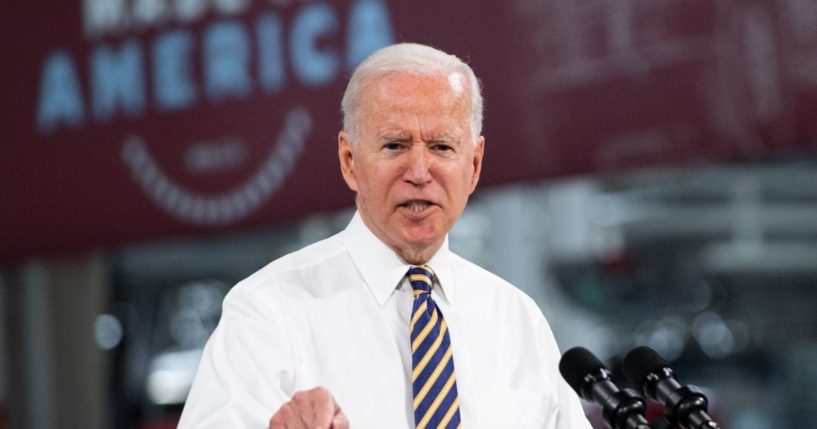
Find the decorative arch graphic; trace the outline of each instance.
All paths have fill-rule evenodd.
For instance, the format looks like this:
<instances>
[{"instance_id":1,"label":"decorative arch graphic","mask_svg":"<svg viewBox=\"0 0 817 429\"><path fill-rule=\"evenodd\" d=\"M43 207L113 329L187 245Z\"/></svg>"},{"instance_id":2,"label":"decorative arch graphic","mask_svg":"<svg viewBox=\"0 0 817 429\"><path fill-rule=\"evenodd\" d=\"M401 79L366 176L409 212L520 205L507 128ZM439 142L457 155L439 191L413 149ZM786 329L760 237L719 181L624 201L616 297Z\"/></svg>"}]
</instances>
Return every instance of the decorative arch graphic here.
<instances>
[{"instance_id":1,"label":"decorative arch graphic","mask_svg":"<svg viewBox=\"0 0 817 429\"><path fill-rule=\"evenodd\" d=\"M249 216L274 195L292 171L304 149L306 140L312 128L312 118L307 109L303 107L297 107L290 110L285 117L283 128L276 138L276 144L254 175L246 181L227 192L215 195L202 195L190 190L175 182L158 166L141 137L129 136L122 145L121 158L130 171L133 178L149 198L170 215L183 222L200 226L216 226L233 224Z\"/></svg>"}]
</instances>

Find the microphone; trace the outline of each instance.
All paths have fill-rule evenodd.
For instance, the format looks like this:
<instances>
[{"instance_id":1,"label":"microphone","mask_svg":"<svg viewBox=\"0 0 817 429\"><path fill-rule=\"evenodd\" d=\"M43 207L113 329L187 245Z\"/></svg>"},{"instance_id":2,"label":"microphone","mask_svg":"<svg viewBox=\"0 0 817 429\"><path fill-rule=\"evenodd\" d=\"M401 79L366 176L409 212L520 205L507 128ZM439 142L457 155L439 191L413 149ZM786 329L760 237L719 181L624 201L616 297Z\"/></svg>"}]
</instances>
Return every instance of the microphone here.
<instances>
[{"instance_id":1,"label":"microphone","mask_svg":"<svg viewBox=\"0 0 817 429\"><path fill-rule=\"evenodd\" d=\"M611 379L611 372L587 349L580 347L575 347L564 353L559 364L559 369L562 376L580 397L588 401L594 402L602 406L604 419L612 429L649 429L649 425L644 416L645 406L643 399L631 389L620 390Z\"/></svg>"},{"instance_id":2,"label":"microphone","mask_svg":"<svg viewBox=\"0 0 817 429\"><path fill-rule=\"evenodd\" d=\"M684 429L719 429L718 425L711 418L707 413L708 405L708 400L700 390L692 386L683 386L675 379L673 371L659 354L649 347L643 346L631 350L625 357L622 364L622 368L625 375L647 398L665 404L666 416L673 425L677 425Z\"/></svg>"}]
</instances>

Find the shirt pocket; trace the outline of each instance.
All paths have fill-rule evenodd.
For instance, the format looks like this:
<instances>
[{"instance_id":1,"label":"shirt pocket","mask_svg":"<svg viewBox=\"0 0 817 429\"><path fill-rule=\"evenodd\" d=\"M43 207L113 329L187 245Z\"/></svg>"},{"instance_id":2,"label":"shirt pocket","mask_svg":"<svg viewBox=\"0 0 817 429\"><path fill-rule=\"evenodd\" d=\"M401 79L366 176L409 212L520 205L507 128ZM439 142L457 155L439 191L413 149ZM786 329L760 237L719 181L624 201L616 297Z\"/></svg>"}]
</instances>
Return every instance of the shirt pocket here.
<instances>
[{"instance_id":1,"label":"shirt pocket","mask_svg":"<svg viewBox=\"0 0 817 429\"><path fill-rule=\"evenodd\" d=\"M555 427L558 407L551 393L525 390L487 387L479 395L478 405L479 427L485 429L503 428L526 429L530 428L542 429Z\"/></svg>"}]
</instances>

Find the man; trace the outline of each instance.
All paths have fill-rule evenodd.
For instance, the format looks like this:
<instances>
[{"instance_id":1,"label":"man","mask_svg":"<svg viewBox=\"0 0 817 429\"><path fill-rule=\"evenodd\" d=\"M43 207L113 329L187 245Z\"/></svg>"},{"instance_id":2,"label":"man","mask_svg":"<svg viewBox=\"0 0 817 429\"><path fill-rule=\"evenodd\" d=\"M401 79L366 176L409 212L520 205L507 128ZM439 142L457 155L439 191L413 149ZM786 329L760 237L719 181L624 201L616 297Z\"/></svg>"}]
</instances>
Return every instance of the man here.
<instances>
[{"instance_id":1,"label":"man","mask_svg":"<svg viewBox=\"0 0 817 429\"><path fill-rule=\"evenodd\" d=\"M559 377L557 366L560 354L547 323L533 301L505 281L448 251L447 234L462 213L479 180L485 143L481 134L482 102L478 81L469 67L455 57L426 46L400 43L380 50L363 62L353 74L343 99L344 126L338 137L340 166L344 180L356 194L357 212L345 231L277 260L234 287L225 300L222 318L205 350L180 423L181 428L387 428L391 429L451 427L589 429L577 397Z\"/></svg>"}]
</instances>

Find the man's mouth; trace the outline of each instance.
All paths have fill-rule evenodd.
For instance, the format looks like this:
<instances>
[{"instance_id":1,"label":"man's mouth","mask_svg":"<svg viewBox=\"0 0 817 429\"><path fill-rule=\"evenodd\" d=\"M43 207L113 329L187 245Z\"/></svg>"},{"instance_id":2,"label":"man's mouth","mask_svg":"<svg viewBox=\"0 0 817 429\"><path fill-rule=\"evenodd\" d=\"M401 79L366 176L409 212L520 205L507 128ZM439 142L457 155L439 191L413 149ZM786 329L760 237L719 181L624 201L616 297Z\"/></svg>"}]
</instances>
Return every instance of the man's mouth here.
<instances>
[{"instance_id":1,"label":"man's mouth","mask_svg":"<svg viewBox=\"0 0 817 429\"><path fill-rule=\"evenodd\" d=\"M423 200L412 200L400 205L407 208L413 212L421 212L431 206L432 204L431 202Z\"/></svg>"}]
</instances>

